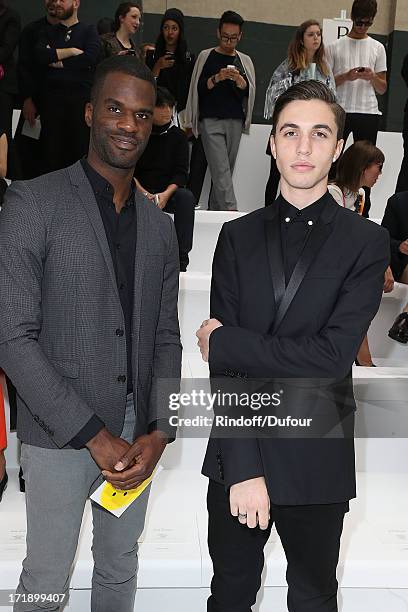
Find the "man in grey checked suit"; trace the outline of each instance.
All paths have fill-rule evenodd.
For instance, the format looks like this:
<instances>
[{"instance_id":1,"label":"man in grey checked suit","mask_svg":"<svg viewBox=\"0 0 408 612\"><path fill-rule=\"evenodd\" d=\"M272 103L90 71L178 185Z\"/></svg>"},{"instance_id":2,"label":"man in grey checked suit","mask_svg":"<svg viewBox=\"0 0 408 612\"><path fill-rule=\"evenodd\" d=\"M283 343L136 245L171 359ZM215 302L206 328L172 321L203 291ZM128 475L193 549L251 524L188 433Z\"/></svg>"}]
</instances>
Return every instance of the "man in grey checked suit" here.
<instances>
[{"instance_id":1,"label":"man in grey checked suit","mask_svg":"<svg viewBox=\"0 0 408 612\"><path fill-rule=\"evenodd\" d=\"M18 390L18 435L22 442L22 465L26 479L27 551L17 592L21 595L14 611L59 610L61 605L51 602L26 604L28 594L66 594L86 499L102 482L101 472L117 489L130 489L151 474L173 432L166 427L165 416L166 403L158 382L164 378L177 380L180 376L181 350L177 312L178 276L178 248L172 220L133 188L133 169L150 136L156 92L155 81L146 67L130 56L117 56L103 62L97 69L91 100L85 111L91 134L88 157L72 166L25 183L13 183L0 217L0 363ZM137 568L137 540L143 528L148 489L119 519L92 503L94 569L92 583L92 612L128 612L133 611Z\"/></svg>"}]
</instances>

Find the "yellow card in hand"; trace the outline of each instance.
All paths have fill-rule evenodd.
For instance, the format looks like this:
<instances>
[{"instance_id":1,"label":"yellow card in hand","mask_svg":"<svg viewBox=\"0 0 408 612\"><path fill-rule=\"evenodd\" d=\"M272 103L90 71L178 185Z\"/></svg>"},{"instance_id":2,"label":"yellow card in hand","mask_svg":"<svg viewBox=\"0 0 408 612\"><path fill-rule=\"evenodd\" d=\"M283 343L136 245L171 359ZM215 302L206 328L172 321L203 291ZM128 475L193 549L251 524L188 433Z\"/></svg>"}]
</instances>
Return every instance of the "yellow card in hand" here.
<instances>
[{"instance_id":1,"label":"yellow card in hand","mask_svg":"<svg viewBox=\"0 0 408 612\"><path fill-rule=\"evenodd\" d=\"M90 498L91 499L119 518L123 513L143 492L161 470L162 466L157 466L151 475L134 489L124 490L116 489L109 483L105 481L97 488Z\"/></svg>"}]
</instances>

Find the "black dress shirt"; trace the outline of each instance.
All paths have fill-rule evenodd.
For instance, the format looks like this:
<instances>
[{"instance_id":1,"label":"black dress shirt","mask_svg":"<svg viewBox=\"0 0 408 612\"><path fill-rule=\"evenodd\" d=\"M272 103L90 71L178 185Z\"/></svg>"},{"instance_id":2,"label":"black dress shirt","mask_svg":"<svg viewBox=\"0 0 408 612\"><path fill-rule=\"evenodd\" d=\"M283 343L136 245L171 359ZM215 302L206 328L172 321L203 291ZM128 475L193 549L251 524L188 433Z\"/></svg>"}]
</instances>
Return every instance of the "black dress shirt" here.
<instances>
[{"instance_id":1,"label":"black dress shirt","mask_svg":"<svg viewBox=\"0 0 408 612\"><path fill-rule=\"evenodd\" d=\"M136 226L137 220L135 202L135 186L132 180L129 186L129 194L127 200L119 213L117 213L113 202L114 190L111 184L95 170L83 159L81 164L94 192L103 223L112 259L121 304L124 317L124 330L119 327L115 333L126 341L127 361L127 394L131 393L133 389L132 378L132 341L131 337L133 304L134 274L134 264L136 245ZM95 414L70 442L71 446L77 449L81 448L103 428L105 423Z\"/></svg>"},{"instance_id":2,"label":"black dress shirt","mask_svg":"<svg viewBox=\"0 0 408 612\"><path fill-rule=\"evenodd\" d=\"M281 231L282 253L284 265L286 285L287 285L297 262L306 243L306 241L314 225L317 221L326 202L327 192L320 199L302 209L297 208L288 202L280 195L274 204L279 206L279 211L281 227Z\"/></svg>"},{"instance_id":3,"label":"black dress shirt","mask_svg":"<svg viewBox=\"0 0 408 612\"><path fill-rule=\"evenodd\" d=\"M127 394L131 393L133 389L132 376L132 340L131 336L132 324L134 280L134 265L136 245L137 214L135 202L135 185L132 180L129 186L129 193L126 203L118 214L113 201L114 193L112 185L94 169L90 165L86 160L82 159L81 164L94 192L104 226L114 268L125 324L125 330L118 328L115 333L120 336L125 335L127 355ZM104 426L104 422L95 414L70 442L71 446L76 449L82 449ZM173 432L166 418L152 422L149 426L148 433L157 430L167 433L168 442L174 441Z\"/></svg>"}]
</instances>

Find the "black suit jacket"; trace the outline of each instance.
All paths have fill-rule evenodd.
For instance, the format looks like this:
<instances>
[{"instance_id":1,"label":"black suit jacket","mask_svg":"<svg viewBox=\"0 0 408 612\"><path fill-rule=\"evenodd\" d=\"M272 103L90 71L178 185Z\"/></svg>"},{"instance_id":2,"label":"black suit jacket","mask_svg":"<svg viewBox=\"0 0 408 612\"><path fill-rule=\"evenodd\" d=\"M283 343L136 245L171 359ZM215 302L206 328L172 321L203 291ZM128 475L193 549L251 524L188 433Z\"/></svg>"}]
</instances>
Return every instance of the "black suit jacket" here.
<instances>
[{"instance_id":1,"label":"black suit jacket","mask_svg":"<svg viewBox=\"0 0 408 612\"><path fill-rule=\"evenodd\" d=\"M391 243L391 269L397 281L408 264L408 256L399 251L399 245L408 238L408 191L404 192L399 192L390 197L387 204L382 222L382 226L389 231Z\"/></svg>"},{"instance_id":2,"label":"black suit jacket","mask_svg":"<svg viewBox=\"0 0 408 612\"><path fill-rule=\"evenodd\" d=\"M345 409L355 409L351 380L351 367L363 338L380 304L384 273L389 261L389 238L383 228L341 207L327 193L325 206L309 242L311 251L300 279L296 267L292 276L301 281L282 319L276 306L281 298L283 269L279 241L280 223L277 205L258 210L224 225L220 234L214 257L211 293L211 316L220 320L223 326L215 330L210 337L209 363L211 376L291 379L295 389L298 381L316 381L316 387L328 380L323 397L341 413ZM261 475L265 476L271 502L278 504L321 504L345 501L355 496L354 439L350 436L337 439L210 438L203 468L204 474L228 487L235 483ZM302 390L292 393L284 408L288 415L306 395Z\"/></svg>"}]
</instances>

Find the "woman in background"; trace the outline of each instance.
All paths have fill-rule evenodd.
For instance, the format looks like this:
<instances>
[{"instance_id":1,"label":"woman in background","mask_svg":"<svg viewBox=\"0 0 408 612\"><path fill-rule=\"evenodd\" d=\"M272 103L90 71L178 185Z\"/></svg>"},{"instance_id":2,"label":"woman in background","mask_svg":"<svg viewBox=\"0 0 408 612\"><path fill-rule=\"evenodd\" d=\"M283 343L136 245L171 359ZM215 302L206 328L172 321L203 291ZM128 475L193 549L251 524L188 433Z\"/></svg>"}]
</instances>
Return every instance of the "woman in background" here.
<instances>
[{"instance_id":1,"label":"woman in background","mask_svg":"<svg viewBox=\"0 0 408 612\"><path fill-rule=\"evenodd\" d=\"M104 59L113 55L130 54L140 57L139 51L137 50L132 38L139 29L142 15L142 10L138 4L134 2L123 2L118 7L115 14L114 23L114 32L110 32L102 35L101 39L103 50L103 57Z\"/></svg>"},{"instance_id":2,"label":"woman in background","mask_svg":"<svg viewBox=\"0 0 408 612\"><path fill-rule=\"evenodd\" d=\"M383 152L377 147L368 141L357 141L344 152L340 158L336 170L336 178L334 183L328 185L328 191L339 205L356 212L360 215L364 214L365 194L363 187L372 188L380 176L385 159ZM374 367L369 347L367 335L365 337L359 349L355 362L357 366ZM394 279L390 266L385 272L383 289L385 293L392 292L394 285Z\"/></svg>"},{"instance_id":3,"label":"woman in background","mask_svg":"<svg viewBox=\"0 0 408 612\"><path fill-rule=\"evenodd\" d=\"M178 114L185 108L188 95L191 77L194 65L195 57L188 49L184 31L184 15L178 8L171 8L166 11L162 19L159 35L157 39L154 51L146 51L146 62L156 79L158 85L167 89L176 98L176 110Z\"/></svg>"},{"instance_id":4,"label":"woman in background","mask_svg":"<svg viewBox=\"0 0 408 612\"><path fill-rule=\"evenodd\" d=\"M271 119L276 100L283 92L296 82L313 79L323 82L335 93L336 89L333 74L325 59L321 28L318 21L312 19L302 23L297 30L288 48L288 56L275 70L270 80L265 99L264 114L264 119ZM270 173L265 192L265 205L271 205L276 197L280 176L275 160L271 154L269 141L266 152L271 158L271 164Z\"/></svg>"}]
</instances>

